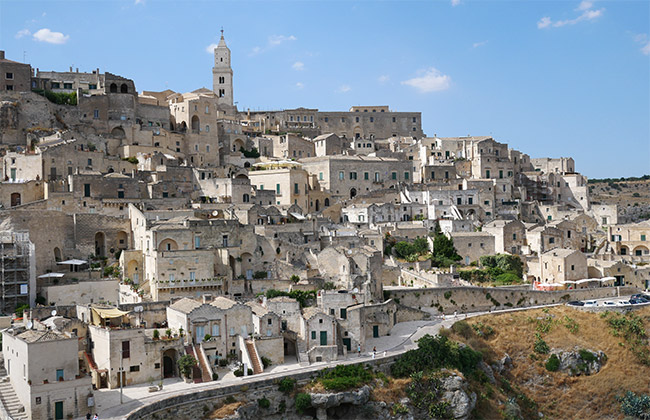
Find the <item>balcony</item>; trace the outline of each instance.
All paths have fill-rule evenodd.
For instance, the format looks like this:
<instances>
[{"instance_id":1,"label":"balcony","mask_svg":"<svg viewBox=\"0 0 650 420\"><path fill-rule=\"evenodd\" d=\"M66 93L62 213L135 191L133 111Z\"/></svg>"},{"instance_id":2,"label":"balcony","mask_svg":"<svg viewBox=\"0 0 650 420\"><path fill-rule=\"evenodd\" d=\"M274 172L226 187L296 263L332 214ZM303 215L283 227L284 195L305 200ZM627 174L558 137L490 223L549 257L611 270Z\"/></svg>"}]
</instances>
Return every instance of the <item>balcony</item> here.
<instances>
[{"instance_id":1,"label":"balcony","mask_svg":"<svg viewBox=\"0 0 650 420\"><path fill-rule=\"evenodd\" d=\"M216 278L197 279L191 280L192 279L172 280L159 280L155 282L159 289L166 289L189 288L219 286L223 286L224 278L218 277Z\"/></svg>"}]
</instances>

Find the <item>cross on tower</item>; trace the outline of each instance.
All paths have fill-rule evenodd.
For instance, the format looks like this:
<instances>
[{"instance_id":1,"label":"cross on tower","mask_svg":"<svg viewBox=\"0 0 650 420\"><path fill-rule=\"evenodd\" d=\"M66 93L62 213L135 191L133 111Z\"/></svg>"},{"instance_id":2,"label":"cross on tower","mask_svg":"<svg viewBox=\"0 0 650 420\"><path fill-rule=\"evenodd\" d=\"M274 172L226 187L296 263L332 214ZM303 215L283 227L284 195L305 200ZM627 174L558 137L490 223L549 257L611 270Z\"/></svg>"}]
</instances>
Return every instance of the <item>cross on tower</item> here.
<instances>
[{"instance_id":1,"label":"cross on tower","mask_svg":"<svg viewBox=\"0 0 650 420\"><path fill-rule=\"evenodd\" d=\"M224 30L222 26L221 29L221 36L223 39Z\"/></svg>"}]
</instances>

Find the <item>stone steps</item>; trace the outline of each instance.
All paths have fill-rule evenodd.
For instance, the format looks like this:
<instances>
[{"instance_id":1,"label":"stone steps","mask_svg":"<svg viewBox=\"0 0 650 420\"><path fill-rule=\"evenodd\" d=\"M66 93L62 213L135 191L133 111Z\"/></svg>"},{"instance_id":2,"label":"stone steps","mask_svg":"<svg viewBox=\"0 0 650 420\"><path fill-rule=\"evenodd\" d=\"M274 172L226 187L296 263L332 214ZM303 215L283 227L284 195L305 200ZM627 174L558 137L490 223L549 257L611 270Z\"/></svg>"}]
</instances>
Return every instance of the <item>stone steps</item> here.
<instances>
[{"instance_id":1,"label":"stone steps","mask_svg":"<svg viewBox=\"0 0 650 420\"><path fill-rule=\"evenodd\" d=\"M0 400L5 409L14 420L21 420L29 418L24 411L24 407L18 398L13 388L13 387L9 381L3 382L4 378L0 381Z\"/></svg>"}]
</instances>

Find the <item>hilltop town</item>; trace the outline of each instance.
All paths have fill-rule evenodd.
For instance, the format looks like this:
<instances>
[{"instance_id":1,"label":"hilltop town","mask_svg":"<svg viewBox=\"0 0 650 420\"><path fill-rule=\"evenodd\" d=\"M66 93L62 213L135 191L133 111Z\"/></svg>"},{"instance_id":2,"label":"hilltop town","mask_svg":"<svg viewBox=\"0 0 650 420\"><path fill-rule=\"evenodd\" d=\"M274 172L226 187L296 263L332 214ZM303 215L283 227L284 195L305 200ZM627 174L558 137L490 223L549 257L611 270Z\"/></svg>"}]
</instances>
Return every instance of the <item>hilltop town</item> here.
<instances>
[{"instance_id":1,"label":"hilltop town","mask_svg":"<svg viewBox=\"0 0 650 420\"><path fill-rule=\"evenodd\" d=\"M591 199L592 188L572 157L530 156L490 136L441 137L423 132L421 112L392 110L388 105L354 106L345 111L324 111L314 108L253 111L236 108L231 52L223 36L214 51L213 86L183 93L170 90L137 92L135 80L96 68L89 72L43 70L0 56L0 326L2 330L1 413L13 419L79 418L95 410L104 390L144 385L160 393L165 379L184 378L188 389L235 378L262 375L272 369L284 372L359 358L374 360L399 347L390 334L399 324L418 325L469 314L634 294L650 287L650 221L637 211L635 222L619 223L619 205Z\"/></svg>"}]
</instances>

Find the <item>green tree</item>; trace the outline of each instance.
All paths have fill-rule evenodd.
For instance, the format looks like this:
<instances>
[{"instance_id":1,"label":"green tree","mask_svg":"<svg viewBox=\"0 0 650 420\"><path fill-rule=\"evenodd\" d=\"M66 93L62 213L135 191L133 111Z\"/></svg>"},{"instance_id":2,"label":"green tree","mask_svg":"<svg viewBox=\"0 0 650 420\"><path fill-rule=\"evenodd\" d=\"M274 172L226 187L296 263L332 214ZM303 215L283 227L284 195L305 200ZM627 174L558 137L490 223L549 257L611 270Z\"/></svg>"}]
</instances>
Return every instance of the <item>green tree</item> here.
<instances>
[{"instance_id":1,"label":"green tree","mask_svg":"<svg viewBox=\"0 0 650 420\"><path fill-rule=\"evenodd\" d=\"M191 355L183 355L178 362L179 369L183 376L187 378L190 378L194 367L197 366L197 360Z\"/></svg>"},{"instance_id":2,"label":"green tree","mask_svg":"<svg viewBox=\"0 0 650 420\"><path fill-rule=\"evenodd\" d=\"M435 235L434 239L432 257L432 262L435 267L447 267L456 262L461 260L462 258L454 247L453 240L441 233Z\"/></svg>"}]
</instances>

